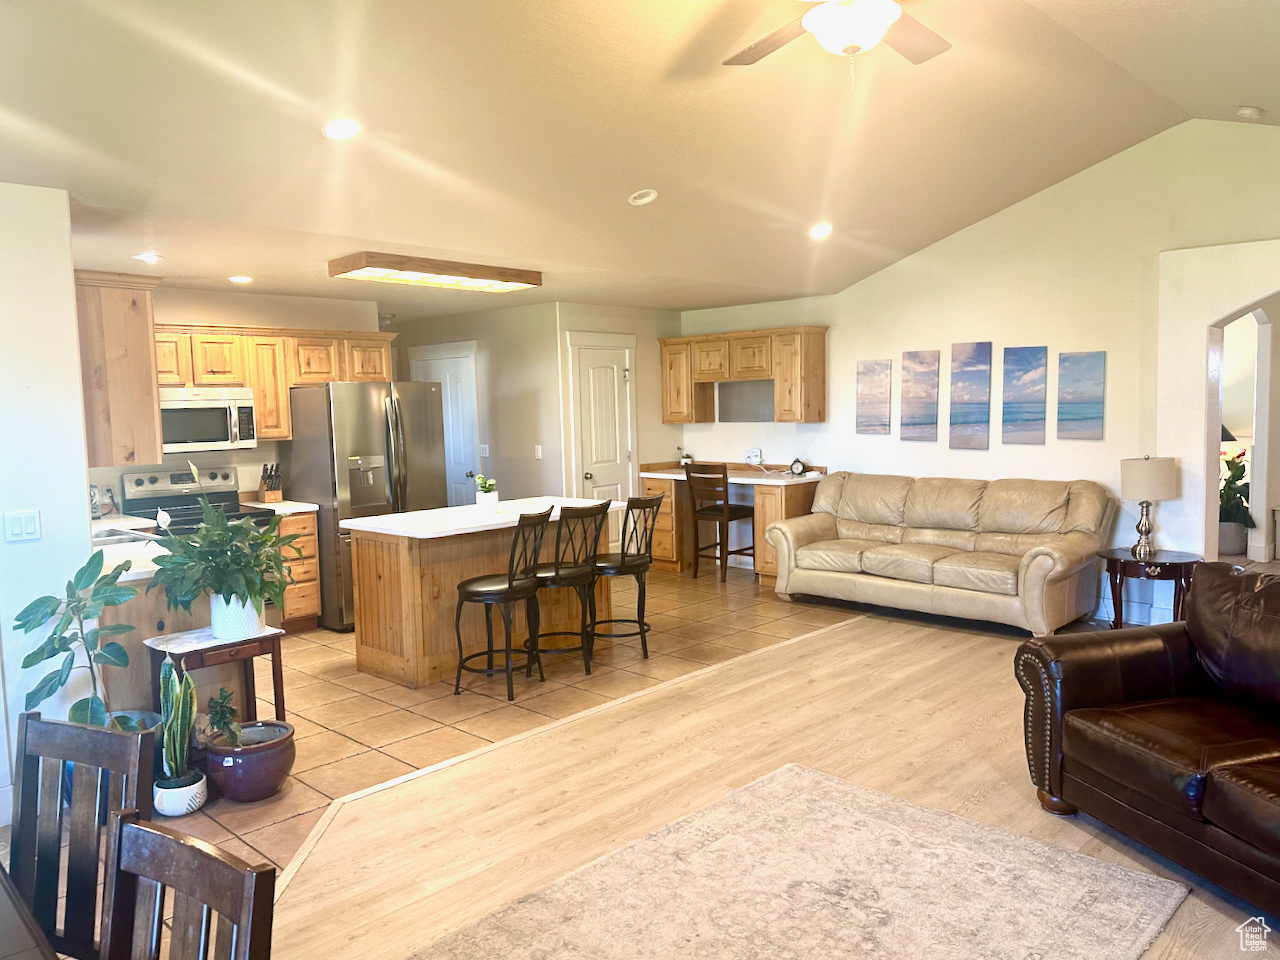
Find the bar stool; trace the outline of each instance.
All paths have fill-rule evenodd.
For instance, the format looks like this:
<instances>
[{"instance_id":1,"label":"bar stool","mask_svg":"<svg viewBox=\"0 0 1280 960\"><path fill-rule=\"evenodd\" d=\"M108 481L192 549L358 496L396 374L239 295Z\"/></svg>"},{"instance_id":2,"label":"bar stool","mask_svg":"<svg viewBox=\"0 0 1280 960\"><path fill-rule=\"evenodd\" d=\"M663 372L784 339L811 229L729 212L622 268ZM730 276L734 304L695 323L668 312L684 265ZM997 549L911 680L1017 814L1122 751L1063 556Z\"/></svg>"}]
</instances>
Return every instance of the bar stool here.
<instances>
[{"instance_id":1,"label":"bar stool","mask_svg":"<svg viewBox=\"0 0 1280 960\"><path fill-rule=\"evenodd\" d=\"M500 605L505 627L505 669L509 702L514 700L512 665L512 619L515 604L521 600L526 601L526 616L529 628L529 639L523 652L528 661L530 677L533 662L538 664L540 680L544 680L538 645L539 612L537 597L538 581L536 572L543 536L553 508L538 514L522 514L519 518L512 543L507 573L470 578L459 583L455 628L459 657L454 693L459 696L462 672L483 673L491 677L495 671L492 616L493 605ZM460 625L465 603L483 603L485 611L487 650L465 656ZM486 667L473 667L469 662L481 658L486 658Z\"/></svg>"},{"instance_id":2,"label":"bar stool","mask_svg":"<svg viewBox=\"0 0 1280 960\"><path fill-rule=\"evenodd\" d=\"M616 576L627 575L635 577L637 584L637 615L635 619L619 618L595 620L594 590L591 595L594 637L617 638L640 636L643 656L648 660L647 634L651 628L645 621L646 576L652 561L652 539L663 499L663 494L653 497L632 497L628 499L621 540L622 552L598 555L594 563L597 576ZM601 625L635 623L638 629L629 631L602 632L597 628Z\"/></svg>"},{"instance_id":3,"label":"bar stool","mask_svg":"<svg viewBox=\"0 0 1280 960\"><path fill-rule=\"evenodd\" d=\"M730 503L728 493L727 464L695 463L684 465L691 508L690 513L693 530L694 555L693 560L693 578L697 579L700 556L719 560L721 583L726 580L728 557L735 554L748 554L754 557L754 528L751 546L728 550L729 524L735 521L754 518L753 506ZM714 543L702 545L699 538L699 520L711 521L717 523L718 537Z\"/></svg>"},{"instance_id":4,"label":"bar stool","mask_svg":"<svg viewBox=\"0 0 1280 960\"><path fill-rule=\"evenodd\" d=\"M561 507L557 526L554 561L539 564L536 572L539 588L571 588L577 592L581 613L580 632L556 631L538 635L537 641L554 636L578 637L579 645L570 647L541 648L541 653L566 653L581 652L586 675L590 675L594 635L594 591L596 576L594 561L598 552L599 541L612 502L607 500L589 507ZM532 663L531 659L526 666L526 675L531 677Z\"/></svg>"}]
</instances>

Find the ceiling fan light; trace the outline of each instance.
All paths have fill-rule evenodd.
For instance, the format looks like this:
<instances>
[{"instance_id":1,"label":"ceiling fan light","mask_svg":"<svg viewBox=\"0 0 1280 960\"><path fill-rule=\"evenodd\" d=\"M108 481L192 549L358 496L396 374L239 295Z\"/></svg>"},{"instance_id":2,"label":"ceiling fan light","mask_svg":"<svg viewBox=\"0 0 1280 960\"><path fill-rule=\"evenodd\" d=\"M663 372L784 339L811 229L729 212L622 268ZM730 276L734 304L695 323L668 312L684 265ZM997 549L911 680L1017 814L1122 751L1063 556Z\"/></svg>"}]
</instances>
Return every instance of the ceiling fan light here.
<instances>
[{"instance_id":1,"label":"ceiling fan light","mask_svg":"<svg viewBox=\"0 0 1280 960\"><path fill-rule=\"evenodd\" d=\"M901 17L902 9L895 0L828 0L808 10L801 22L804 29L811 33L822 47L833 54L842 55L868 50L880 42L888 30Z\"/></svg>"}]
</instances>

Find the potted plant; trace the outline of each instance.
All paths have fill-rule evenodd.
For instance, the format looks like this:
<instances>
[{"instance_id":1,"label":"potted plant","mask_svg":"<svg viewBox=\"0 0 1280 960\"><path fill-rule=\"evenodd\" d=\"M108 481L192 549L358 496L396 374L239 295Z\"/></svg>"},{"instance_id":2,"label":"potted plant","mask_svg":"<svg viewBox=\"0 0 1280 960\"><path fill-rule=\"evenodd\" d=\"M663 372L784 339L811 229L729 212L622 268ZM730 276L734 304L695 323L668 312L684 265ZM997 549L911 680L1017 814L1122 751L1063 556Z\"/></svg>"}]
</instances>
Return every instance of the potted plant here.
<instances>
[{"instance_id":1,"label":"potted plant","mask_svg":"<svg viewBox=\"0 0 1280 960\"><path fill-rule=\"evenodd\" d=\"M681 466L687 465L692 463L694 459L692 455L684 450L683 446L677 446L677 450L679 454L679 461Z\"/></svg>"},{"instance_id":2,"label":"potted plant","mask_svg":"<svg viewBox=\"0 0 1280 960\"><path fill-rule=\"evenodd\" d=\"M1223 555L1238 556L1247 553L1247 528L1252 528L1256 525L1249 512L1248 503L1250 492L1250 483L1242 481L1247 468L1246 451L1242 450L1233 456L1223 455L1224 474L1220 484L1219 553Z\"/></svg>"},{"instance_id":3,"label":"potted plant","mask_svg":"<svg viewBox=\"0 0 1280 960\"><path fill-rule=\"evenodd\" d=\"M266 720L243 724L236 722L237 711L232 702L232 693L222 687L218 696L209 699L208 706L210 737L207 745L209 778L222 796L234 802L251 802L267 799L278 792L291 770L296 756L293 725L283 721Z\"/></svg>"},{"instance_id":4,"label":"potted plant","mask_svg":"<svg viewBox=\"0 0 1280 960\"><path fill-rule=\"evenodd\" d=\"M258 528L249 517L231 521L202 495L202 522L187 536L166 532L160 543L170 552L153 558L158 568L146 590L164 587L169 607L190 610L192 601L206 592L210 594L212 636L221 640L236 640L262 633L265 627L264 600L268 598L279 608L283 608L284 587L293 580L283 565L282 549L291 546L299 534L278 535L281 515L275 516L265 528Z\"/></svg>"},{"instance_id":5,"label":"potted plant","mask_svg":"<svg viewBox=\"0 0 1280 960\"><path fill-rule=\"evenodd\" d=\"M474 478L477 487L476 504L488 510L496 511L498 502L498 494L496 490L496 479L486 477L482 474L476 474Z\"/></svg>"},{"instance_id":6,"label":"potted plant","mask_svg":"<svg viewBox=\"0 0 1280 960\"><path fill-rule=\"evenodd\" d=\"M207 799L207 782L203 773L189 765L190 745L197 709L195 684L190 674L184 673L180 681L172 657L166 657L160 671L162 754L163 776L155 781L153 795L155 811L167 816L181 816L198 810Z\"/></svg>"}]
</instances>

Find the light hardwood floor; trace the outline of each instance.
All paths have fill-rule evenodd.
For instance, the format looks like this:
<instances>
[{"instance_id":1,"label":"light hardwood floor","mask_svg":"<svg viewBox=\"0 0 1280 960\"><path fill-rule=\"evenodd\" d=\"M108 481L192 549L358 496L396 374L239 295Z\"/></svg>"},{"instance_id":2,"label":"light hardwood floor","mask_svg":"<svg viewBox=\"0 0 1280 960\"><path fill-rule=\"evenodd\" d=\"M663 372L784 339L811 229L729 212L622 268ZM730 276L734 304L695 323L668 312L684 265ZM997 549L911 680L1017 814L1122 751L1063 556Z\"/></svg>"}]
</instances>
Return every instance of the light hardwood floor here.
<instances>
[{"instance_id":1,"label":"light hardwood floor","mask_svg":"<svg viewBox=\"0 0 1280 960\"><path fill-rule=\"evenodd\" d=\"M1021 734L1022 697L1011 668L1018 635L934 620L871 614L687 676L448 762L404 781L335 805L291 866L275 909L275 960L406 958L425 943L791 761L916 802L1107 860L1180 878L1194 889L1147 955L1148 960L1240 956L1235 926L1251 915L1250 909L1087 817L1060 819L1040 811L1026 771Z\"/></svg>"}]
</instances>

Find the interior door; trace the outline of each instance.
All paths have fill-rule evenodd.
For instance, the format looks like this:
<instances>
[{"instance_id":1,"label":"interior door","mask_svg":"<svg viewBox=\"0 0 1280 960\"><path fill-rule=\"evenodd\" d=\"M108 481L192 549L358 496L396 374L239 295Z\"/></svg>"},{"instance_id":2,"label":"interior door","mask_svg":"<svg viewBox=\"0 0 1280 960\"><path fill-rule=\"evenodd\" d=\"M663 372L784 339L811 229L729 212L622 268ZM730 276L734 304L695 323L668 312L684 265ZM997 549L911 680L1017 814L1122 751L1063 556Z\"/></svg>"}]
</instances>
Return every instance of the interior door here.
<instances>
[{"instance_id":1,"label":"interior door","mask_svg":"<svg viewBox=\"0 0 1280 960\"><path fill-rule=\"evenodd\" d=\"M578 430L579 445L578 460L581 473L578 488L583 498L625 501L631 493L631 443L630 428L631 386L629 380L629 352L626 348L580 346L576 348ZM616 550L621 536L621 514L611 514L609 528L610 550Z\"/></svg>"},{"instance_id":2,"label":"interior door","mask_svg":"<svg viewBox=\"0 0 1280 960\"><path fill-rule=\"evenodd\" d=\"M419 359L411 362L411 378L416 381L434 381L441 384L447 499L449 506L475 503L475 485L468 473L479 472L478 441L478 418L475 361L473 356L437 359Z\"/></svg>"}]
</instances>

